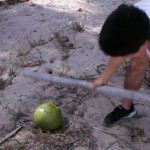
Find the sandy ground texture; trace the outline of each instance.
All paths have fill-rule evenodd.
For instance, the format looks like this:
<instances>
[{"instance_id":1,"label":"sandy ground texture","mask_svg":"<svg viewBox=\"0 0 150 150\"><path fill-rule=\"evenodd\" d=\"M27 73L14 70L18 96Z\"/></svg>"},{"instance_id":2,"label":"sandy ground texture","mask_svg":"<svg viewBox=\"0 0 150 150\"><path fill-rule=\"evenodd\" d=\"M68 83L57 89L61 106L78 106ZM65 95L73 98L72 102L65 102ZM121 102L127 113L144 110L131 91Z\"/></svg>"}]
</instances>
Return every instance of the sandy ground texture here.
<instances>
[{"instance_id":1,"label":"sandy ground texture","mask_svg":"<svg viewBox=\"0 0 150 150\"><path fill-rule=\"evenodd\" d=\"M90 91L78 88L71 87L69 88L25 77L21 73L26 70L41 72L46 65L51 69L50 74L70 77L78 79L92 81L101 74L107 63L109 57L105 56L99 49L98 42L98 35L105 20L109 13L122 3L134 4L137 0L49 0L33 0L27 1L11 0L9 1L0 1L0 140L19 127L22 126L21 130L11 138L0 145L0 150L124 150L150 150L150 104L139 102L135 103L135 107L138 112L138 117L131 120L125 120L118 125L111 128L107 128L102 125L104 116L115 108L119 103L118 99L99 94L95 94ZM64 119L62 127L53 133L43 132L34 124L33 115L35 108L42 103L51 100L56 101L62 111ZM124 73L128 64L127 60L113 77L110 82L114 87L122 87L124 77ZM148 78L146 78L141 90L148 90Z\"/></svg>"}]
</instances>

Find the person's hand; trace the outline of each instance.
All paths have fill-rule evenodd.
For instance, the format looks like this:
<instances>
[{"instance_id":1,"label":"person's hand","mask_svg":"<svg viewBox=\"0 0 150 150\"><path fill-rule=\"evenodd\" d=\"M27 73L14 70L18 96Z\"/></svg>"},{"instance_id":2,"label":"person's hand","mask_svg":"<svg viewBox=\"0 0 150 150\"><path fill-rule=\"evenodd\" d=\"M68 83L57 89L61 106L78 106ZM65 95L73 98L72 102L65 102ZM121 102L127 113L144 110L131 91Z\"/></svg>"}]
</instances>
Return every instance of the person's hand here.
<instances>
[{"instance_id":1,"label":"person's hand","mask_svg":"<svg viewBox=\"0 0 150 150\"><path fill-rule=\"evenodd\" d=\"M97 86L105 85L107 83L105 82L100 78L98 79L97 79L93 82L92 91L96 91L95 90Z\"/></svg>"}]
</instances>

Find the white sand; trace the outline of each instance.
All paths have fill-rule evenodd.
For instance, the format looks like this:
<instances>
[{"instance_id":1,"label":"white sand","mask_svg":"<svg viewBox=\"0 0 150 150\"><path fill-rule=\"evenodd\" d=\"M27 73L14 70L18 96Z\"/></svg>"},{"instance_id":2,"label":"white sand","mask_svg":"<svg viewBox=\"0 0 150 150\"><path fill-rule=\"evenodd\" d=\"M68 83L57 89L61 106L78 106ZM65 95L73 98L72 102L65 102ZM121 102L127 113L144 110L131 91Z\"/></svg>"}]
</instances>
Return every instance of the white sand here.
<instances>
[{"instance_id":1,"label":"white sand","mask_svg":"<svg viewBox=\"0 0 150 150\"><path fill-rule=\"evenodd\" d=\"M0 7L0 76L9 84L0 91L2 97L0 101L2 105L0 105L0 126L1 130L0 137L1 138L13 129L8 129L14 125L14 129L18 125L23 125L24 129L19 134L25 137L26 133L30 133L31 127L33 123L33 113L35 108L40 104L51 99L58 101L63 112L67 117L67 113L66 109L75 107L71 104L76 104L76 108L71 117L74 117L102 130L106 130L106 133L93 129L92 132L97 141L98 150L121 150L123 149L148 150L150 146L150 132L149 105L145 104L137 104L135 106L141 117L132 121L125 121L120 125L110 128L103 127L102 122L106 114L113 110L113 108L119 104L119 101L114 98L106 97L102 95L92 94L80 89L72 93L66 88L63 89L58 86L40 81L36 81L30 78L26 78L22 76L22 71L27 70L40 71L45 65L52 69L53 74L68 76L81 79L82 78L87 79L92 76L94 78L98 76L96 70L98 65L107 64L108 58L99 50L98 41L98 35L105 20L109 13L122 3L128 3L133 4L137 0L54 0L31 0L31 1L14 5ZM137 135L136 138L129 136L130 130L125 128L127 125L134 128L138 127L145 132L143 137ZM70 41L64 44L71 46L62 50L54 33L59 33L60 35L68 38ZM17 112L19 111L28 116L23 117L16 123L11 124L13 115L6 109L8 108ZM123 76L114 75L111 81L117 86L123 85ZM79 32L73 29L72 24L72 20L76 20L81 25L84 30L83 32ZM78 99L82 97L81 103L75 103L74 98ZM75 150L83 150L88 149L85 147L76 147ZM65 59L62 58L67 55L69 57ZM115 137L109 133L118 135ZM13 71L16 75L11 75ZM64 97L61 97L63 92Z\"/></svg>"}]
</instances>

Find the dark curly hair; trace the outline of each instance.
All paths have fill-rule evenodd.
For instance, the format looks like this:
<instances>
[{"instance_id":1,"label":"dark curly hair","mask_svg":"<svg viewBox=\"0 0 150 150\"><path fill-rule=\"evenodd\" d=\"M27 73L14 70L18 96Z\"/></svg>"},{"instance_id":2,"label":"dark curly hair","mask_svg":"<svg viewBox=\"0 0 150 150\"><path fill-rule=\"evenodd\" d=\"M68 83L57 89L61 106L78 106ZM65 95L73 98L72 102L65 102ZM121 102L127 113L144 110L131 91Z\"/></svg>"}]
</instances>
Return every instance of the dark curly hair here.
<instances>
[{"instance_id":1,"label":"dark curly hair","mask_svg":"<svg viewBox=\"0 0 150 150\"><path fill-rule=\"evenodd\" d=\"M137 52L142 44L147 40L150 39L150 21L146 13L138 8L131 5L121 4L119 7L110 14L104 23L104 24L100 33L99 40L100 47L105 54L112 56L123 56Z\"/></svg>"}]
</instances>

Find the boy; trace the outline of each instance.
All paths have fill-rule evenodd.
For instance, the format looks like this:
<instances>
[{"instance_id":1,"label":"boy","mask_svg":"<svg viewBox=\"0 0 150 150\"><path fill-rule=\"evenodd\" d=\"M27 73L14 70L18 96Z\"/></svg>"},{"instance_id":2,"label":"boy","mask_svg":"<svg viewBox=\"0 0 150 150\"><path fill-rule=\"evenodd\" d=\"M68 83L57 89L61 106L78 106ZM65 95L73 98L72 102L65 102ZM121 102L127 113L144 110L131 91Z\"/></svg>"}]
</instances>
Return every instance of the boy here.
<instances>
[{"instance_id":1,"label":"boy","mask_svg":"<svg viewBox=\"0 0 150 150\"><path fill-rule=\"evenodd\" d=\"M111 77L113 73L117 70L127 57L131 58L130 59L130 65L129 65L125 75L124 86L125 89L135 90L135 91L139 89L142 85L144 79L145 71L149 64L150 50L150 0L143 0L133 5L135 6L122 4L114 11L109 15L104 24L100 33L99 42L100 46L102 50L105 54L110 55L110 59L108 64L106 68L99 78L93 82L93 91L98 86L107 84L108 81ZM110 113L104 118L104 125L109 127L112 126L121 120L126 117L132 117L136 115L136 110L135 112L133 101L130 99L123 99L121 104L117 107Z\"/></svg>"}]
</instances>

